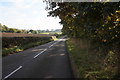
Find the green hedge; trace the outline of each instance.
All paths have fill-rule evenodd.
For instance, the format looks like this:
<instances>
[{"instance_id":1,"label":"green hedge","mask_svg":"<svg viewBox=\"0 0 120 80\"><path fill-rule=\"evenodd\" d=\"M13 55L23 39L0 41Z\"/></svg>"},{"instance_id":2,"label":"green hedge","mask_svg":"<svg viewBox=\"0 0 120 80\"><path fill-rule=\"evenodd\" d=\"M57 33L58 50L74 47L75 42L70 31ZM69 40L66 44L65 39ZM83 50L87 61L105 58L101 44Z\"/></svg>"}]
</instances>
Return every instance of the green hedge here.
<instances>
[{"instance_id":1,"label":"green hedge","mask_svg":"<svg viewBox=\"0 0 120 80\"><path fill-rule=\"evenodd\" d=\"M4 56L17 52L22 51L28 48L43 44L48 42L52 40L52 38L50 37L3 37L2 40L2 56Z\"/></svg>"}]
</instances>

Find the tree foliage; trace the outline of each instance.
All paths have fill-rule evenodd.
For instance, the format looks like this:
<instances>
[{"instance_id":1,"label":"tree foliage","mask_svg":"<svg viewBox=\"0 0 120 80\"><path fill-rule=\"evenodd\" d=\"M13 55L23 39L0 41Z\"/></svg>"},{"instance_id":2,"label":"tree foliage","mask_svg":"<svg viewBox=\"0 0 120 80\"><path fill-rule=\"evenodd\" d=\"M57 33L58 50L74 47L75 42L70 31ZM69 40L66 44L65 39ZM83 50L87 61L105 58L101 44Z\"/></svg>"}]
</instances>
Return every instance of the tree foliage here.
<instances>
[{"instance_id":1,"label":"tree foliage","mask_svg":"<svg viewBox=\"0 0 120 80\"><path fill-rule=\"evenodd\" d=\"M2 32L7 33L29 33L36 34L41 33L41 30L31 30L33 29L29 30L26 30L13 28L9 28L5 25L0 24L1 33Z\"/></svg>"},{"instance_id":2,"label":"tree foliage","mask_svg":"<svg viewBox=\"0 0 120 80\"><path fill-rule=\"evenodd\" d=\"M114 58L113 56L110 58L115 59L119 60L114 63L120 63L120 48L119 50L120 42L120 2L84 2L51 2L51 0L48 0L49 4L48 4L47 8L49 11L49 15L47 16L58 17L59 17L61 21L59 23L63 25L62 32L70 37L79 38L77 39L84 38L91 41L92 42L97 43L99 49L100 48L101 50L105 50L107 54L104 54L104 56L107 55L109 55L109 52L114 52L117 57ZM114 62L111 61L112 65L109 65L109 62L104 64L111 66L112 66ZM116 73L117 77L120 74L119 69L118 70L118 74ZM117 67L119 68L120 66ZM112 74L112 69L111 72Z\"/></svg>"},{"instance_id":3,"label":"tree foliage","mask_svg":"<svg viewBox=\"0 0 120 80\"><path fill-rule=\"evenodd\" d=\"M56 3L57 5L56 7L53 3L56 4L53 2L49 5L53 5L52 9L53 10L49 11L49 16L57 17L58 16L61 20L60 24L63 24L63 28L62 31L66 34L72 37L84 37L82 36L89 38L96 39L105 42L111 42L115 40L120 38L119 36L120 28L120 20L120 4L119 2L109 3L101 3L95 2L87 3L79 2L69 3L71 2ZM57 7L58 6L59 7L56 9L53 8ZM50 9L52 8L48 8Z\"/></svg>"}]
</instances>

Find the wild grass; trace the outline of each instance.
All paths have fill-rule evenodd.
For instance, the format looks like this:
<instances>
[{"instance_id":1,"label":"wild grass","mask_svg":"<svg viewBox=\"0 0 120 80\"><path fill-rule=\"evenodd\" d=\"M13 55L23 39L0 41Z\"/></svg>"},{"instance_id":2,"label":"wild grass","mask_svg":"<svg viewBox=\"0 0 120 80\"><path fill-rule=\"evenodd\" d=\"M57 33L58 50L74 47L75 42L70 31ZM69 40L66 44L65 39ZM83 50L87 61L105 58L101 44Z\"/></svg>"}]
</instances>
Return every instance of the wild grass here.
<instances>
[{"instance_id":1,"label":"wild grass","mask_svg":"<svg viewBox=\"0 0 120 80\"><path fill-rule=\"evenodd\" d=\"M67 48L70 55L71 60L73 68L73 69L75 73L76 78L91 80L105 79L109 79L116 78L113 76L117 74L118 67L117 66L118 62L117 64L117 60L116 56L117 57L113 51L109 51L107 55L108 56L103 56L102 53L103 55L102 51L99 50L98 52L95 48L94 50L94 45L91 45L90 41L87 41L83 39L80 40L76 39L68 39L67 44Z\"/></svg>"}]
</instances>

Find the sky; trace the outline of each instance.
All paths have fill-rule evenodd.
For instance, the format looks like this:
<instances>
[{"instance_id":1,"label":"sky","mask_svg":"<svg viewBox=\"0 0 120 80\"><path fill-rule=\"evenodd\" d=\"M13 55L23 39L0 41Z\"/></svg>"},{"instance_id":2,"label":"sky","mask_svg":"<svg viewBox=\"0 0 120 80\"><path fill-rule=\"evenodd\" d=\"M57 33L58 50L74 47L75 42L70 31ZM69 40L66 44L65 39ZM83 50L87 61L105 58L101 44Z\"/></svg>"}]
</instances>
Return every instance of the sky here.
<instances>
[{"instance_id":1,"label":"sky","mask_svg":"<svg viewBox=\"0 0 120 80\"><path fill-rule=\"evenodd\" d=\"M50 29L48 30L55 29L61 29L62 27L63 26L59 24L60 19L57 17L58 18L52 17L47 17L48 13L45 9L46 5L46 3L43 3L43 0L0 0L0 23L3 25L5 25L9 27L10 28L24 29L29 30L31 29L36 30L43 30Z\"/></svg>"}]
</instances>

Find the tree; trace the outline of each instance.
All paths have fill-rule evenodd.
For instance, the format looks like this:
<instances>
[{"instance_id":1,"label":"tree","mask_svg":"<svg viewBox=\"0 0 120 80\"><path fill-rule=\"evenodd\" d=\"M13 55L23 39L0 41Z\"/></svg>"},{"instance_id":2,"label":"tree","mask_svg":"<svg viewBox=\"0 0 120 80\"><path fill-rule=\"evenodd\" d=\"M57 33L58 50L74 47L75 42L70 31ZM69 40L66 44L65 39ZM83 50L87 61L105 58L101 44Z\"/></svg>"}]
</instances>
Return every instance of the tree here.
<instances>
[{"instance_id":1,"label":"tree","mask_svg":"<svg viewBox=\"0 0 120 80\"><path fill-rule=\"evenodd\" d=\"M0 32L2 32L2 27L3 27L1 23L0 24Z\"/></svg>"},{"instance_id":2,"label":"tree","mask_svg":"<svg viewBox=\"0 0 120 80\"><path fill-rule=\"evenodd\" d=\"M64 25L63 26L63 30L62 28L63 33L64 33L72 37L83 37L83 36L87 38L90 38L102 41L103 39L104 41L104 37L103 36L105 36L106 37L108 42L111 42L112 41L112 37L111 39L109 38L114 36L111 35L107 35L110 33L114 33L112 34L116 33L109 30L107 30L108 34L105 33L103 34L103 27L101 26L106 25L106 23L112 27L117 24L114 23L114 20L116 19L113 20L112 18L114 15L114 19L115 17L115 12L120 9L119 8L120 4L118 2L116 3L98 3L94 2L90 3L74 2L75 3L66 2L60 3L50 2L48 7L49 13L48 17L49 16L56 17L58 16L61 20L60 24ZM110 21L109 22L108 18L111 18L112 20ZM53 3L56 4L58 5L53 5ZM59 6L57 9L56 6ZM105 30L104 30L105 32L107 31ZM118 18L117 20L119 20ZM102 36L100 35L102 35L104 35Z\"/></svg>"},{"instance_id":3,"label":"tree","mask_svg":"<svg viewBox=\"0 0 120 80\"><path fill-rule=\"evenodd\" d=\"M116 64L119 63L120 63L120 48L119 50L120 42L120 2L93 2L89 3L85 2L51 2L51 0L48 0L48 4L47 8L49 11L49 15L47 16L58 17L62 20L59 23L63 25L62 32L70 37L72 37L80 39L84 38L91 41L93 46L93 44L96 44L100 50L104 52L104 54L102 53L99 55L103 54L105 57L111 51L115 53L118 57L116 57L111 59L115 59L117 58L118 62L111 62ZM120 71L119 69L117 73L116 71L116 75L119 75L120 73ZM118 68L120 67L120 64L119 66L115 66ZM110 65L113 66L114 64ZM109 64L109 63L110 62L106 63ZM112 72L113 71L109 72L112 73ZM119 74L117 74L118 72ZM112 75L111 73L110 75Z\"/></svg>"},{"instance_id":4,"label":"tree","mask_svg":"<svg viewBox=\"0 0 120 80\"><path fill-rule=\"evenodd\" d=\"M12 28L9 28L9 32L14 33L16 32L16 29Z\"/></svg>"},{"instance_id":5,"label":"tree","mask_svg":"<svg viewBox=\"0 0 120 80\"><path fill-rule=\"evenodd\" d=\"M33 29L29 30L30 33L36 34L39 33L35 30L31 30Z\"/></svg>"},{"instance_id":6,"label":"tree","mask_svg":"<svg viewBox=\"0 0 120 80\"><path fill-rule=\"evenodd\" d=\"M49 32L48 28L47 30L46 28L46 32Z\"/></svg>"},{"instance_id":7,"label":"tree","mask_svg":"<svg viewBox=\"0 0 120 80\"><path fill-rule=\"evenodd\" d=\"M22 33L22 30L17 30L16 33Z\"/></svg>"},{"instance_id":8,"label":"tree","mask_svg":"<svg viewBox=\"0 0 120 80\"><path fill-rule=\"evenodd\" d=\"M3 25L2 28L2 32L9 32L9 28L5 25Z\"/></svg>"}]
</instances>

